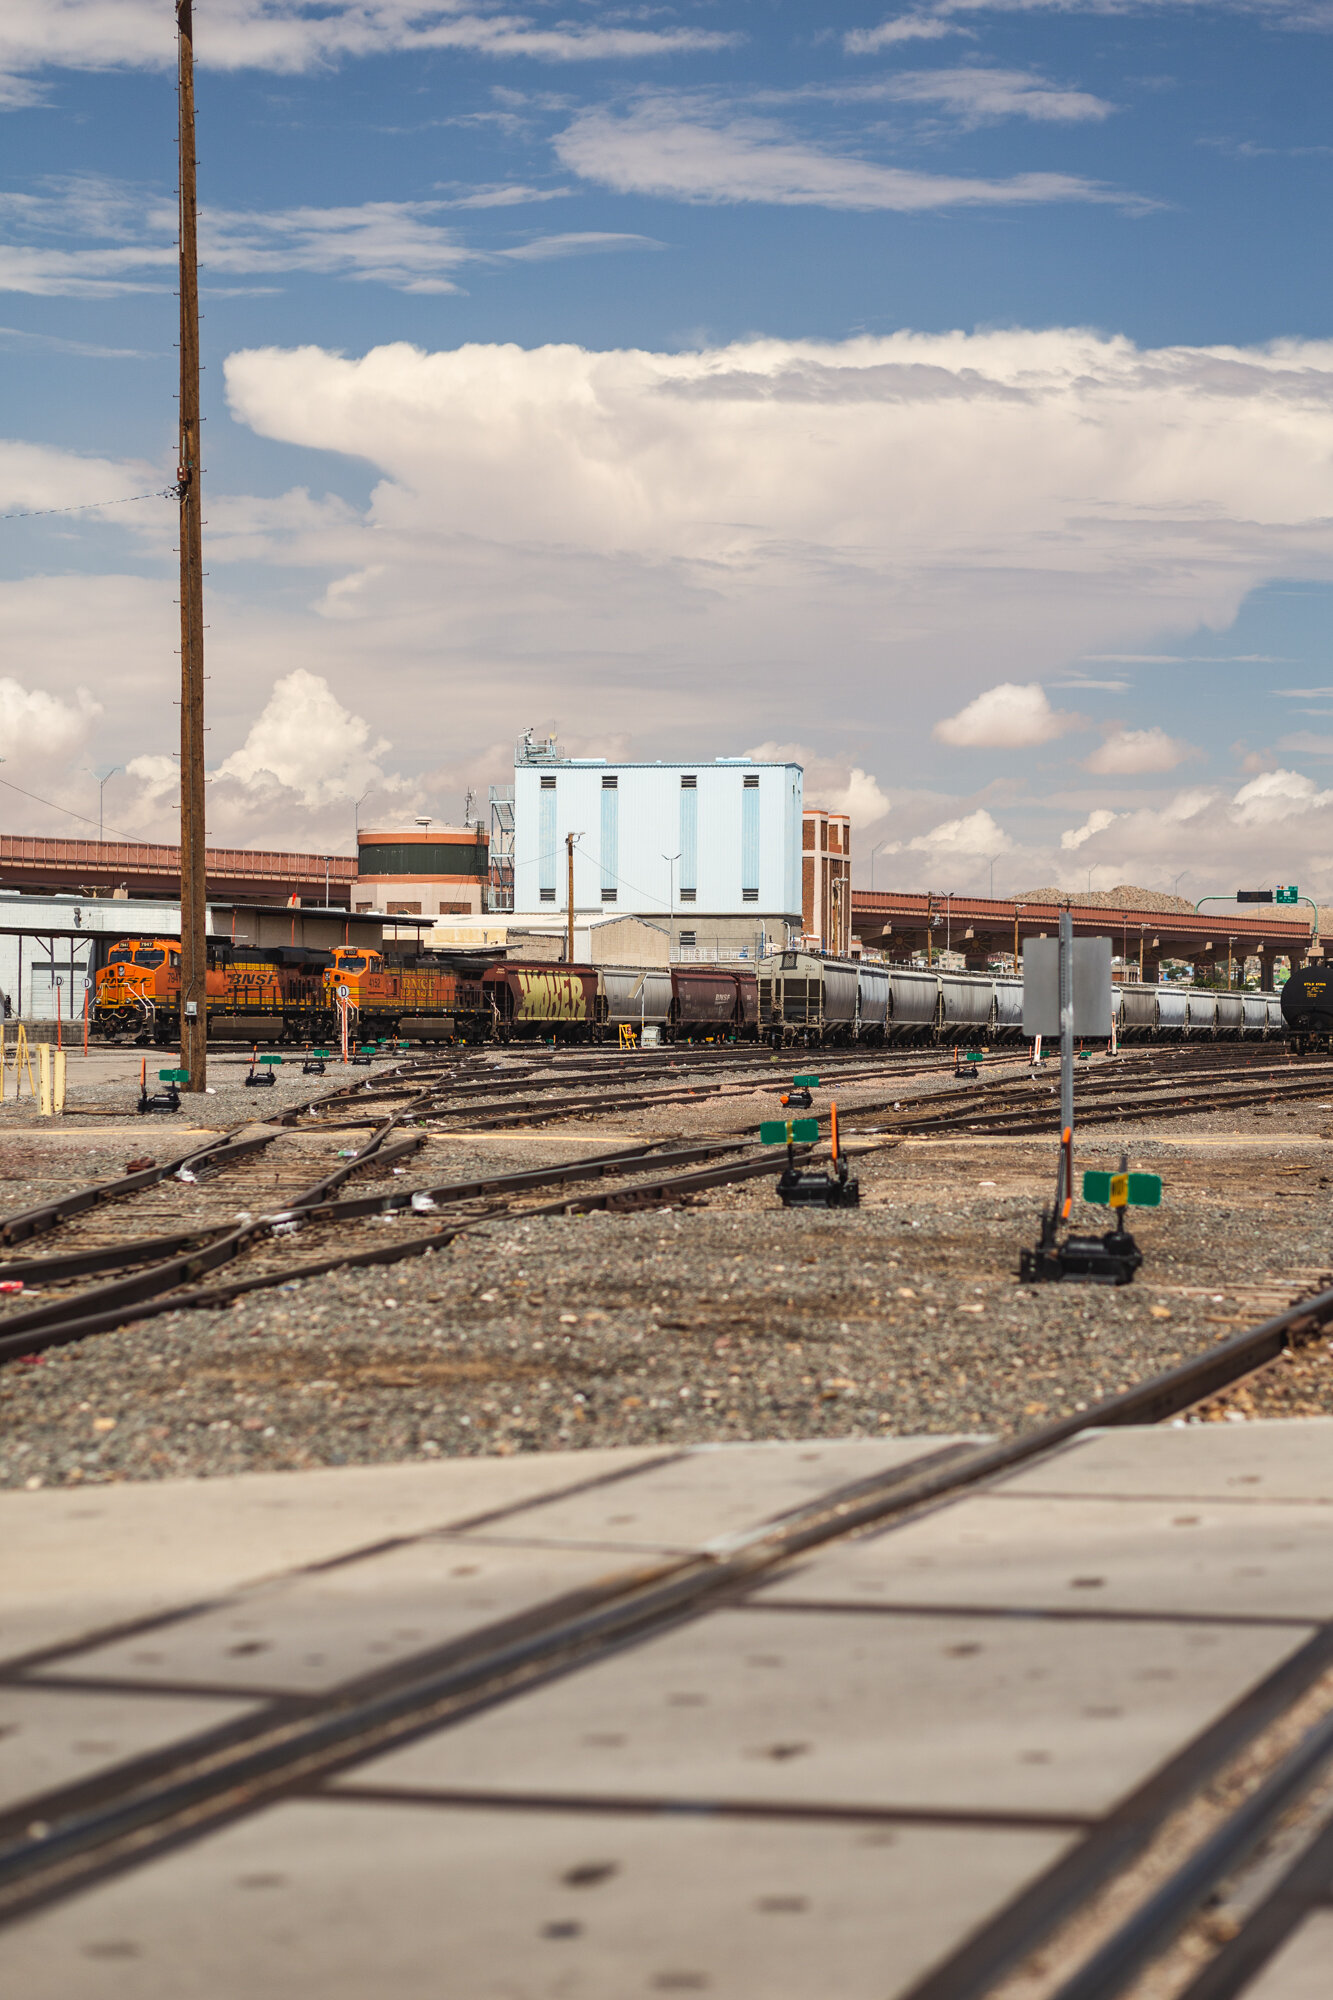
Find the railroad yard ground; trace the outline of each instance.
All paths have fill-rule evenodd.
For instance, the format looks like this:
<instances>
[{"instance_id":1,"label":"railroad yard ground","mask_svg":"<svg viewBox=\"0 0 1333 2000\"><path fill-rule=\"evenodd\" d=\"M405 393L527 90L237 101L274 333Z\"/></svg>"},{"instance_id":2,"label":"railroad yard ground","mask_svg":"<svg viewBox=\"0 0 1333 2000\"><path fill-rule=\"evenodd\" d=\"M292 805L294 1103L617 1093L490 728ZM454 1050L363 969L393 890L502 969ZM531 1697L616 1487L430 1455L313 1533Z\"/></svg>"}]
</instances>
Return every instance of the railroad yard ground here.
<instances>
[{"instance_id":1,"label":"railroad yard ground","mask_svg":"<svg viewBox=\"0 0 1333 2000\"><path fill-rule=\"evenodd\" d=\"M1135 1219L1146 1265L1130 1288L1020 1287L1015 1272L1054 1180L1051 1134L896 1135L892 1091L905 1111L963 1098L949 1063L909 1053L859 1059L814 1108L837 1096L862 1186L859 1210L783 1211L769 1176L684 1194L636 1212L503 1217L471 1229L429 1255L378 1268L348 1268L247 1295L220 1309L174 1311L77 1342L0 1370L0 1484L30 1487L567 1448L960 1431L1010 1436L1097 1401L1330 1284L1328 1137L1333 1130L1333 1067L1321 1095L1089 1127L1079 1138L1079 1166L1131 1163L1163 1174L1165 1206ZM332 1063L326 1078L303 1078L289 1053L272 1092L244 1089L245 1058L226 1051L209 1064L217 1094L171 1118L134 1117L139 1052L70 1056L70 1116L41 1121L26 1099L0 1108L0 1209L5 1215L122 1171L130 1160L184 1153L195 1135L285 1111L359 1075ZM755 1129L798 1064L751 1051L744 1073L704 1096L486 1128L482 1118L428 1131L415 1158L349 1190L362 1194L542 1167L650 1139L692 1145ZM341 1110L327 1134L310 1125L286 1132L254 1162L196 1190L168 1181L121 1206L139 1234L274 1208L360 1143ZM1333 1412L1333 1353L1322 1335L1200 1410L1201 1420ZM341 1224L340 1245L371 1245L405 1226L372 1216ZM1232 1052L1236 1068L1283 1061L1281 1046ZM986 1065L987 1084L1029 1075L1013 1060ZM1121 1066L1150 1055L1169 1085L1174 1066L1167 1052L1128 1051ZM665 1050L647 1074L693 1082ZM1117 1065L1095 1062L1079 1087L1101 1086ZM0 1321L43 1297L34 1279ZM498 1100L502 1117L525 1119L521 1097ZM510 1057L469 1074L504 1080ZM549 1074L589 1064L567 1049ZM1101 1230L1105 1213L1076 1209L1075 1220Z\"/></svg>"}]
</instances>

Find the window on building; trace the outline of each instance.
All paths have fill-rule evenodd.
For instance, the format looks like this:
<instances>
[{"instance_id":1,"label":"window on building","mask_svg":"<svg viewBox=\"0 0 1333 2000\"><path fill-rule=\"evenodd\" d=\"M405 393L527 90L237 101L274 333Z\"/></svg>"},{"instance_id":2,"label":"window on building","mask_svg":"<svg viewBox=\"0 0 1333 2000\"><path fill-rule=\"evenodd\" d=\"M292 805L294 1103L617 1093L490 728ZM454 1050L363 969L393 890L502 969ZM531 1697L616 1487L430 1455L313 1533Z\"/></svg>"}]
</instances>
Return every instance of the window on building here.
<instances>
[{"instance_id":1,"label":"window on building","mask_svg":"<svg viewBox=\"0 0 1333 2000\"><path fill-rule=\"evenodd\" d=\"M688 775L681 778L679 814L679 890L681 901L693 900L697 887L697 779L695 775Z\"/></svg>"},{"instance_id":2,"label":"window on building","mask_svg":"<svg viewBox=\"0 0 1333 2000\"><path fill-rule=\"evenodd\" d=\"M743 901L757 901L759 884L760 844L760 797L758 775L750 775L743 778L741 825L741 884Z\"/></svg>"},{"instance_id":3,"label":"window on building","mask_svg":"<svg viewBox=\"0 0 1333 2000\"><path fill-rule=\"evenodd\" d=\"M388 901L387 906L387 914L420 915L422 911L422 903L418 901Z\"/></svg>"},{"instance_id":4,"label":"window on building","mask_svg":"<svg viewBox=\"0 0 1333 2000\"><path fill-rule=\"evenodd\" d=\"M602 901L615 901L618 878L618 781L615 775L603 775L600 808L600 879Z\"/></svg>"},{"instance_id":5,"label":"window on building","mask_svg":"<svg viewBox=\"0 0 1333 2000\"><path fill-rule=\"evenodd\" d=\"M543 775L540 780L538 827L538 879L541 902L554 901L555 895L557 866L556 811L556 778L552 775Z\"/></svg>"},{"instance_id":6,"label":"window on building","mask_svg":"<svg viewBox=\"0 0 1333 2000\"><path fill-rule=\"evenodd\" d=\"M679 942L682 947L696 947L696 932L692 929L682 929L679 934Z\"/></svg>"}]
</instances>

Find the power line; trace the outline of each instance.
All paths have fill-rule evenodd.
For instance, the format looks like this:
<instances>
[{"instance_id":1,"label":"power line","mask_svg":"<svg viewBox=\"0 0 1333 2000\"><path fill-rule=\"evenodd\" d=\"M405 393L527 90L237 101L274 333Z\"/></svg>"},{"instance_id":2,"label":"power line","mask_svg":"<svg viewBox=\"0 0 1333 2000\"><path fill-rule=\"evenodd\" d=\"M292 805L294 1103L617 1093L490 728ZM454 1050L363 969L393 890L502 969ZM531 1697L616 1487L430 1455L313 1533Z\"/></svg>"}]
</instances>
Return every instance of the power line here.
<instances>
[{"instance_id":1,"label":"power line","mask_svg":"<svg viewBox=\"0 0 1333 2000\"><path fill-rule=\"evenodd\" d=\"M24 518L36 518L82 511L95 511L103 508L135 503L151 499L175 499L179 497L179 487L174 486L150 493L123 497L105 502L83 503L74 506L37 510L26 510L0 516L0 522Z\"/></svg>"},{"instance_id":2,"label":"power line","mask_svg":"<svg viewBox=\"0 0 1333 2000\"><path fill-rule=\"evenodd\" d=\"M0 778L1 784L51 809L75 818L83 823L90 825L98 824L89 817L32 793L11 781ZM142 844L154 844L141 834L132 834L111 827L111 832L120 838Z\"/></svg>"}]
</instances>

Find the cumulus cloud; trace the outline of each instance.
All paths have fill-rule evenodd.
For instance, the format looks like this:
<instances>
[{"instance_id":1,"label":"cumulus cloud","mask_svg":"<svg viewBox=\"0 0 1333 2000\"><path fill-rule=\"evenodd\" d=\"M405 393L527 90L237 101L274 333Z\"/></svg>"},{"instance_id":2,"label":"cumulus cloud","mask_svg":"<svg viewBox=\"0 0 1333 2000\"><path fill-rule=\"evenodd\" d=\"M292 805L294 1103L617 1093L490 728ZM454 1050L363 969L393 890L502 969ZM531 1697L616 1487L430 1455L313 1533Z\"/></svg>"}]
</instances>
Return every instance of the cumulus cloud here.
<instances>
[{"instance_id":1,"label":"cumulus cloud","mask_svg":"<svg viewBox=\"0 0 1333 2000\"><path fill-rule=\"evenodd\" d=\"M1235 794L1231 807L1231 815L1240 827L1255 828L1279 824L1324 811L1333 804L1333 790L1321 789L1307 776L1288 769L1279 768L1254 777Z\"/></svg>"},{"instance_id":2,"label":"cumulus cloud","mask_svg":"<svg viewBox=\"0 0 1333 2000\"><path fill-rule=\"evenodd\" d=\"M844 34L843 45L848 54L873 54L901 42L912 40L932 40L966 32L960 24L936 15L909 13L891 19L873 28L853 30Z\"/></svg>"},{"instance_id":3,"label":"cumulus cloud","mask_svg":"<svg viewBox=\"0 0 1333 2000\"><path fill-rule=\"evenodd\" d=\"M935 865L948 864L965 870L978 861L1009 852L1014 846L1013 840L983 807L964 816L941 823L906 843L907 851L924 854Z\"/></svg>"},{"instance_id":4,"label":"cumulus cloud","mask_svg":"<svg viewBox=\"0 0 1333 2000\"><path fill-rule=\"evenodd\" d=\"M1119 816L1115 812L1102 808L1092 810L1085 822L1078 828L1065 830L1061 835L1060 844L1063 851L1075 851L1096 835L1104 831L1114 823Z\"/></svg>"},{"instance_id":5,"label":"cumulus cloud","mask_svg":"<svg viewBox=\"0 0 1333 2000\"><path fill-rule=\"evenodd\" d=\"M708 99L671 96L645 98L622 114L600 106L581 113L554 142L562 164L581 177L612 189L694 202L747 202L909 212L960 206L1005 206L1057 202L1106 202L1142 207L1140 200L1075 175L1037 171L999 179L925 173L827 149L792 136L772 120L735 112Z\"/></svg>"},{"instance_id":6,"label":"cumulus cloud","mask_svg":"<svg viewBox=\"0 0 1333 2000\"><path fill-rule=\"evenodd\" d=\"M15 779L30 762L45 763L66 757L86 745L93 723L103 710L88 688L79 688L70 700L41 689L30 689L10 676L0 677L0 753Z\"/></svg>"},{"instance_id":7,"label":"cumulus cloud","mask_svg":"<svg viewBox=\"0 0 1333 2000\"><path fill-rule=\"evenodd\" d=\"M933 733L937 739L954 747L1005 749L1037 746L1083 726L1083 719L1076 714L1053 709L1040 683L1015 684L1007 681L982 692L955 715L936 723Z\"/></svg>"},{"instance_id":8,"label":"cumulus cloud","mask_svg":"<svg viewBox=\"0 0 1333 2000\"><path fill-rule=\"evenodd\" d=\"M1158 725L1141 729L1119 729L1110 734L1100 747L1082 762L1084 769L1101 775L1138 775L1168 772L1195 753L1190 745L1171 737Z\"/></svg>"},{"instance_id":9,"label":"cumulus cloud","mask_svg":"<svg viewBox=\"0 0 1333 2000\"><path fill-rule=\"evenodd\" d=\"M265 775L298 794L306 807L315 808L339 797L351 798L385 777L379 760L391 746L387 738L372 740L369 722L345 708L322 677L299 668L278 681L241 747L220 765L217 776L252 784Z\"/></svg>"}]
</instances>

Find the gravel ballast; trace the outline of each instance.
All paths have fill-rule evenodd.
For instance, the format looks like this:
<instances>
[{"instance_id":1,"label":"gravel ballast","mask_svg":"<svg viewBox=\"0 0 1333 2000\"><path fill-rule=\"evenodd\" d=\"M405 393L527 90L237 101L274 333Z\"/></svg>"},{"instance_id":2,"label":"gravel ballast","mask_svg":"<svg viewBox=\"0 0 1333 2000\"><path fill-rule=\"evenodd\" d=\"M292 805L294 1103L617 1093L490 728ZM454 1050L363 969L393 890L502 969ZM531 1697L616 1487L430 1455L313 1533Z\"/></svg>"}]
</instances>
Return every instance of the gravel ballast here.
<instances>
[{"instance_id":1,"label":"gravel ballast","mask_svg":"<svg viewBox=\"0 0 1333 2000\"><path fill-rule=\"evenodd\" d=\"M782 1211L769 1180L713 1191L685 1208L492 1222L445 1249L386 1268L347 1270L247 1297L224 1309L169 1314L0 1370L0 1484L31 1486L571 1447L922 1431L1020 1432L1144 1378L1328 1282L1326 1103L1271 1116L1234 1112L1087 1134L1079 1166L1115 1164L1121 1146L1166 1177L1166 1206L1136 1220L1146 1267L1130 1289L1018 1286L1018 1247L1033 1240L1054 1167L1052 1142L952 1138L891 1144L858 1160L864 1205L853 1211ZM588 1151L589 1126L432 1142L410 1182L577 1157ZM1300 1354L1300 1412L1333 1410L1333 1366L1324 1342ZM643 1128L631 1116L595 1127L607 1151ZM718 1113L702 1105L672 1125L718 1129ZM89 1179L90 1155L73 1152L74 1178ZM1232 1419L1248 1411L1230 1402L1205 1413ZM1087 1226L1106 1227L1101 1211L1075 1214Z\"/></svg>"}]
</instances>

